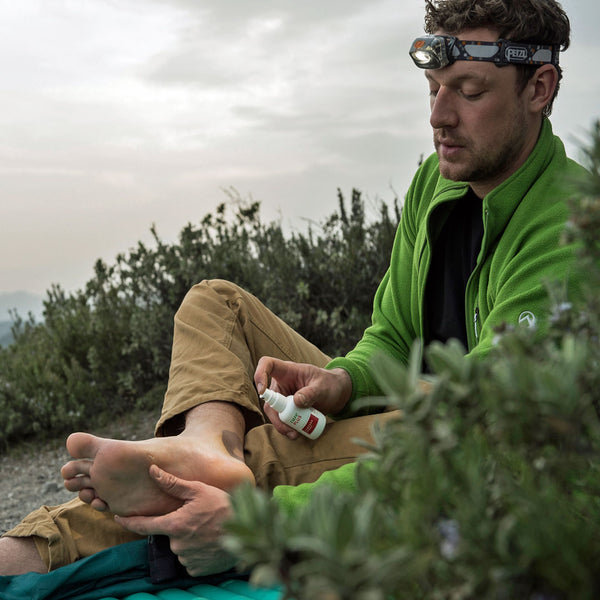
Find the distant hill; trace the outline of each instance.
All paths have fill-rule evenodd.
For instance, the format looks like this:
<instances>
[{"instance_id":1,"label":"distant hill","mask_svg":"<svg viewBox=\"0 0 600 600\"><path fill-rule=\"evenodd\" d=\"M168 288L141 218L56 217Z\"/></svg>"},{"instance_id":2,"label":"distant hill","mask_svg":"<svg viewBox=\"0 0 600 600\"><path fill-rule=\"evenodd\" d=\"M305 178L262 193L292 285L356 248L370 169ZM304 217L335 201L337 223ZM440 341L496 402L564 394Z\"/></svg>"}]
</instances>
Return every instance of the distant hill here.
<instances>
[{"instance_id":1,"label":"distant hill","mask_svg":"<svg viewBox=\"0 0 600 600\"><path fill-rule=\"evenodd\" d=\"M30 311L38 321L42 319L43 301L43 297L34 293L23 291L18 291L14 292L6 292L0 293L0 321L11 321L9 310L16 310L21 317L26 318Z\"/></svg>"},{"instance_id":2,"label":"distant hill","mask_svg":"<svg viewBox=\"0 0 600 600\"><path fill-rule=\"evenodd\" d=\"M43 297L29 292L21 291L0 293L0 347L5 347L12 343L12 338L11 327L13 323L9 311L14 310L24 319L28 318L30 311L38 322L42 320L43 302Z\"/></svg>"},{"instance_id":3,"label":"distant hill","mask_svg":"<svg viewBox=\"0 0 600 600\"><path fill-rule=\"evenodd\" d=\"M12 321L0 321L0 347L5 347L9 345L12 341L12 336L11 329Z\"/></svg>"}]
</instances>

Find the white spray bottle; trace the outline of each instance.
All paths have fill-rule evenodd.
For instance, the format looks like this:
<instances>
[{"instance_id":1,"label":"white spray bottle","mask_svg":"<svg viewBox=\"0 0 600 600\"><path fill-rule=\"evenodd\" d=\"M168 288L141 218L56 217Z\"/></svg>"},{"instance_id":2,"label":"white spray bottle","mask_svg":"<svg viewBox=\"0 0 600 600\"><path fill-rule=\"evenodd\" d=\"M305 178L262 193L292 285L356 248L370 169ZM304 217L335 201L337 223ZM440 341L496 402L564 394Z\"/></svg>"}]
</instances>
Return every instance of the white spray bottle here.
<instances>
[{"instance_id":1,"label":"white spray bottle","mask_svg":"<svg viewBox=\"0 0 600 600\"><path fill-rule=\"evenodd\" d=\"M310 439L317 439L322 433L326 423L326 417L319 411L313 408L301 408L296 406L293 400L293 396L286 396L267 388L261 398L279 413L280 420Z\"/></svg>"}]
</instances>

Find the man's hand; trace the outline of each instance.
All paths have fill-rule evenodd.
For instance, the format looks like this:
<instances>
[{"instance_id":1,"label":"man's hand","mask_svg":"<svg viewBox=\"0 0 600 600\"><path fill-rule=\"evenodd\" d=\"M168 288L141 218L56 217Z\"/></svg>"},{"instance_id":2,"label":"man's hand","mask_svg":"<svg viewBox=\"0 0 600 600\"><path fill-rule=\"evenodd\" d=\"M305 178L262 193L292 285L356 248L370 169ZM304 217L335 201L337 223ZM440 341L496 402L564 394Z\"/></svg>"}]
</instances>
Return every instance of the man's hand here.
<instances>
[{"instance_id":1,"label":"man's hand","mask_svg":"<svg viewBox=\"0 0 600 600\"><path fill-rule=\"evenodd\" d=\"M261 395L268 387L285 395L294 395L294 401L297 406L305 408L313 406L325 414L336 414L344 408L350 397L352 390L352 383L350 377L344 369L336 369L328 370L308 364L289 362L270 357L263 357L259 360L254 377L257 390ZM289 438L294 439L298 438L298 433L287 425L281 422L277 412L265 403L264 410L268 417L278 431Z\"/></svg>"},{"instance_id":2,"label":"man's hand","mask_svg":"<svg viewBox=\"0 0 600 600\"><path fill-rule=\"evenodd\" d=\"M149 470L150 475L163 491L185 502L180 508L166 515L152 517L136 516L114 518L125 528L142 536L163 534L169 536L171 549L191 576L202 576L227 571L235 565L236 560L221 547L220 540L223 532L222 524L231 514L231 507L228 494L221 489L196 481L186 481L164 471L153 464Z\"/></svg>"}]
</instances>

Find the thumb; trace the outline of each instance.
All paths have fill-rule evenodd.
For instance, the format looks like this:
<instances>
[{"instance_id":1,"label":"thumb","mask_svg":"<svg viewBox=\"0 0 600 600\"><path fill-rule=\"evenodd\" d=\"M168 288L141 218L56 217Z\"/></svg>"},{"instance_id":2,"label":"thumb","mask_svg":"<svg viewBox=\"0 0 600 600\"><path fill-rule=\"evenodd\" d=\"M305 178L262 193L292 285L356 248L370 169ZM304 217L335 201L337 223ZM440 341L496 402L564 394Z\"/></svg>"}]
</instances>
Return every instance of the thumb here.
<instances>
[{"instance_id":1,"label":"thumb","mask_svg":"<svg viewBox=\"0 0 600 600\"><path fill-rule=\"evenodd\" d=\"M114 518L116 522L126 529L141 536L157 535L161 534L168 535L168 516L132 516L126 517L115 515Z\"/></svg>"},{"instance_id":2,"label":"thumb","mask_svg":"<svg viewBox=\"0 0 600 600\"><path fill-rule=\"evenodd\" d=\"M161 490L172 497L185 501L193 498L191 482L181 479L174 475L165 471L156 465L154 464L149 467L149 475L156 483Z\"/></svg>"},{"instance_id":3,"label":"thumb","mask_svg":"<svg viewBox=\"0 0 600 600\"><path fill-rule=\"evenodd\" d=\"M312 389L308 387L306 387L297 391L294 395L294 402L298 407L303 408L310 408L314 404L316 400L315 395Z\"/></svg>"}]
</instances>

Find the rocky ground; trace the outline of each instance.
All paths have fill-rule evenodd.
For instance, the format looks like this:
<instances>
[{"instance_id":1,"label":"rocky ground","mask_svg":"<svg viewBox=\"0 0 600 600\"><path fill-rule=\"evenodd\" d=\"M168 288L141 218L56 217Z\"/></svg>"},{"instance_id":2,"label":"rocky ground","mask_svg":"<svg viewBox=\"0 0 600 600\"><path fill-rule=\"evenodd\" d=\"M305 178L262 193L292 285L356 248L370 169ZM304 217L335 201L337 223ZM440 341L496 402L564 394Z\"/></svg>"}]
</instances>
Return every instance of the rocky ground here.
<instances>
[{"instance_id":1,"label":"rocky ground","mask_svg":"<svg viewBox=\"0 0 600 600\"><path fill-rule=\"evenodd\" d=\"M0 534L5 532L18 523L22 517L42 505L57 505L69 500L76 495L64 489L59 469L70 458L65 448L65 437L39 444L30 442L21 444L5 453L0 454ZM91 432L98 435L122 439L143 439L152 436L157 413L153 411L128 415L115 424L98 428Z\"/></svg>"}]
</instances>

